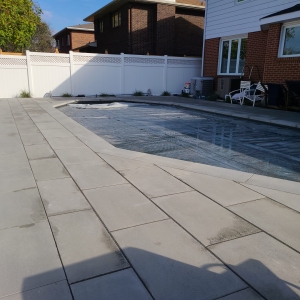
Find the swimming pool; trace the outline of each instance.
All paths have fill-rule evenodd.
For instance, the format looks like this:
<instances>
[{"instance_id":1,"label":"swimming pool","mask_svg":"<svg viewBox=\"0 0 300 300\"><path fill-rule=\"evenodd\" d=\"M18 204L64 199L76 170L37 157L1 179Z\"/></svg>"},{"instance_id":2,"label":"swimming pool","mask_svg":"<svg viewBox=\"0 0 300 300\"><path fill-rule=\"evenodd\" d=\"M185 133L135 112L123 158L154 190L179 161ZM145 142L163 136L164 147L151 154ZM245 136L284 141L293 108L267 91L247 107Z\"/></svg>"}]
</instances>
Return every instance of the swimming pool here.
<instances>
[{"instance_id":1,"label":"swimming pool","mask_svg":"<svg viewBox=\"0 0 300 300\"><path fill-rule=\"evenodd\" d=\"M117 147L162 156L195 162L247 172L296 181L300 181L300 130L293 129L237 118L167 106L126 103L122 103L118 106L95 109L80 109L69 106L63 107L59 109L73 119Z\"/></svg>"}]
</instances>

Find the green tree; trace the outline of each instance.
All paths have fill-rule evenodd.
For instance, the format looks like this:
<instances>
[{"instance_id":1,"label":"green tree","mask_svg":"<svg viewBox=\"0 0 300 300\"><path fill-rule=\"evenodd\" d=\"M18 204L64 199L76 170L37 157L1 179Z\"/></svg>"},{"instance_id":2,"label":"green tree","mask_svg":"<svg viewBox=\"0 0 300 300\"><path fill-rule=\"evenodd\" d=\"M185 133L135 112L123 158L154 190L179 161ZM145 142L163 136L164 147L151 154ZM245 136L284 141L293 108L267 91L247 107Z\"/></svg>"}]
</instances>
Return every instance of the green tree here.
<instances>
[{"instance_id":1,"label":"green tree","mask_svg":"<svg viewBox=\"0 0 300 300\"><path fill-rule=\"evenodd\" d=\"M42 11L38 5L31 0L0 0L0 48L5 51L22 51L28 47L30 43L32 37L36 30L37 25L41 22L41 18L40 18Z\"/></svg>"},{"instance_id":2,"label":"green tree","mask_svg":"<svg viewBox=\"0 0 300 300\"><path fill-rule=\"evenodd\" d=\"M48 24L44 22L40 22L37 26L34 34L31 40L29 48L30 51L39 52L53 52L55 47L55 41L52 36L52 32Z\"/></svg>"}]
</instances>

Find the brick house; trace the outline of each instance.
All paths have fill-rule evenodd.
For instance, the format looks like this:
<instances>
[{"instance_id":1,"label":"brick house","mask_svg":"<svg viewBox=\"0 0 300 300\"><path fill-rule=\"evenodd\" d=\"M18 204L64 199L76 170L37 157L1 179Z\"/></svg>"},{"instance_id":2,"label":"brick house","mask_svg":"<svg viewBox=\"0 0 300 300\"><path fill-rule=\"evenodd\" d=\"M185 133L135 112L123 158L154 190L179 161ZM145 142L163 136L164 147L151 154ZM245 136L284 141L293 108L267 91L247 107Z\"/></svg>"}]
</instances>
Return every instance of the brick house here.
<instances>
[{"instance_id":1,"label":"brick house","mask_svg":"<svg viewBox=\"0 0 300 300\"><path fill-rule=\"evenodd\" d=\"M107 52L111 54L117 54L121 53L132 54L168 55L177 56L202 56L202 44L205 7L204 3L197 0L169 0L162 1L158 0L121 0L119 1L113 1L86 18L85 21L94 22L95 28L95 40L97 40L97 52L102 53Z\"/></svg>"},{"instance_id":2,"label":"brick house","mask_svg":"<svg viewBox=\"0 0 300 300\"><path fill-rule=\"evenodd\" d=\"M265 83L274 83L285 84L285 80L300 80L300 7L299 0L274 0L270 1L252 0L208 0L206 4L206 14L204 40L205 45L204 54L203 75L209 77L215 77L215 90L217 90L218 82L218 78L234 77L239 79L243 72L244 78L248 80L252 68L251 80L256 82L260 80Z\"/></svg>"},{"instance_id":3,"label":"brick house","mask_svg":"<svg viewBox=\"0 0 300 300\"><path fill-rule=\"evenodd\" d=\"M94 41L94 24L92 23L89 23L85 24L81 24L67 27L55 34L53 37L56 41L56 45L60 53L69 53L70 50L78 51L76 49L89 43Z\"/></svg>"}]
</instances>

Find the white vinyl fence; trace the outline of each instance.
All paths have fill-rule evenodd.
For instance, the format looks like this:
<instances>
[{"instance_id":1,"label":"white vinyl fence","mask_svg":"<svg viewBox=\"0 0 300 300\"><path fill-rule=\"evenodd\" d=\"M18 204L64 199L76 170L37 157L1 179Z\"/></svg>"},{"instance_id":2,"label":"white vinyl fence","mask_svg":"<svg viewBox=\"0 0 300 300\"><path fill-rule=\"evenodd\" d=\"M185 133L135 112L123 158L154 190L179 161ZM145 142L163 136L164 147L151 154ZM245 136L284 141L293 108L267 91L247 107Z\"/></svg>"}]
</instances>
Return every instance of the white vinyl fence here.
<instances>
[{"instance_id":1,"label":"white vinyl fence","mask_svg":"<svg viewBox=\"0 0 300 300\"><path fill-rule=\"evenodd\" d=\"M75 96L80 94L91 95L104 93L113 94L131 94L137 90L145 92L150 88L153 95L159 95L164 91L168 91L172 93L180 93L183 87L185 82L190 82L191 78L200 76L202 62L201 58L192 58L182 57L129 55L121 53L120 55L77 53L70 51L70 54L56 54L31 52L27 51L25 56L20 56L0 55L0 98L7 98L16 97L22 90L29 91L33 97L43 97L48 94L52 94L52 96L60 96L64 93L68 93Z\"/></svg>"}]
</instances>

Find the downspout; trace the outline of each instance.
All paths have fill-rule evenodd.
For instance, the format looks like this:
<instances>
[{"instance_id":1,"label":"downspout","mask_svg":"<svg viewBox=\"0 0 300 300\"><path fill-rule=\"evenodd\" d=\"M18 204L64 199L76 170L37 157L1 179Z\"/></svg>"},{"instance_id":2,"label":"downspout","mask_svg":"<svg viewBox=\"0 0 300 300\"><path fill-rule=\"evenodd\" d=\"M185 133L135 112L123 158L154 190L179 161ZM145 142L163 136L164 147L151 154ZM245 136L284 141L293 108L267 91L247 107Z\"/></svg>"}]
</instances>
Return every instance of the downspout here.
<instances>
[{"instance_id":1,"label":"downspout","mask_svg":"<svg viewBox=\"0 0 300 300\"><path fill-rule=\"evenodd\" d=\"M207 18L208 2L210 0L206 0L205 14L204 17L205 18L204 25L203 43L202 52L202 62L201 73L201 77L204 77L204 64L205 48L206 32L207 22Z\"/></svg>"}]
</instances>

